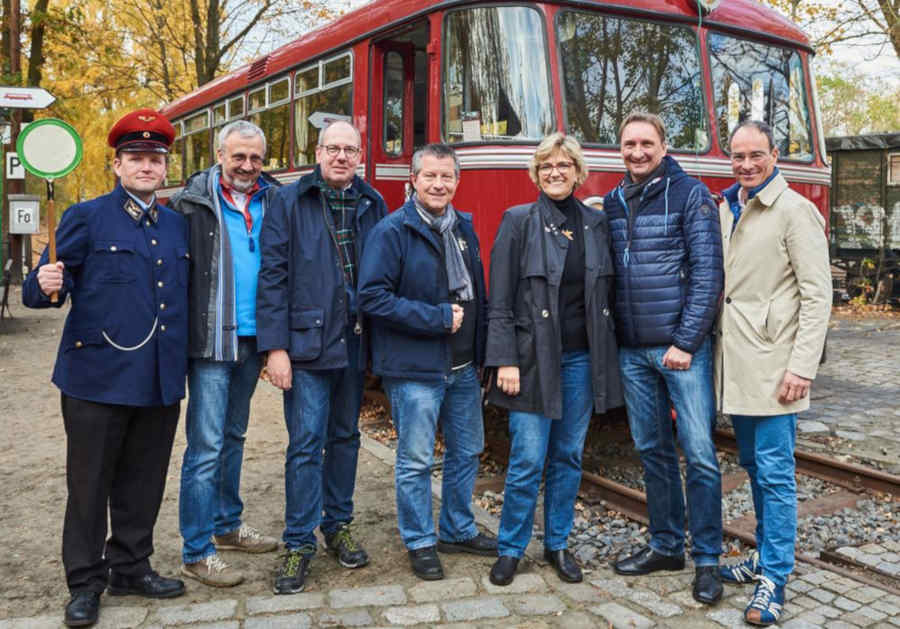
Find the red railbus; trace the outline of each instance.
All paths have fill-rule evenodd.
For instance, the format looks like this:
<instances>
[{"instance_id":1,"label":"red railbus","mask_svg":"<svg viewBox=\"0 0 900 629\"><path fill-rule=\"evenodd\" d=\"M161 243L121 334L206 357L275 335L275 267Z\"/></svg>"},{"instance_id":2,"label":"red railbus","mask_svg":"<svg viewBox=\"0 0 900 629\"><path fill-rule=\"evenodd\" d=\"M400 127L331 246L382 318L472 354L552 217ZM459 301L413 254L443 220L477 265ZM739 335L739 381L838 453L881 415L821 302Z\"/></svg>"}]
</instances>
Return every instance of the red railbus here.
<instances>
[{"instance_id":1,"label":"red railbus","mask_svg":"<svg viewBox=\"0 0 900 629\"><path fill-rule=\"evenodd\" d=\"M330 120L345 117L362 130L364 155L358 171L383 194L392 209L400 206L408 189L410 160L415 147L439 140L456 146L463 173L454 205L472 213L485 252L489 251L504 208L536 198L538 192L527 175L527 162L540 138L558 129L577 136L583 144L591 176L576 194L592 203L613 187L625 172L615 143L619 123L632 109L658 112L669 129L669 150L689 173L700 177L716 193L733 181L725 147L730 128L748 116L772 125L780 152L779 168L793 187L816 203L828 220L830 178L810 63L813 53L804 34L795 25L753 0L724 0L709 11L709 0L576 0L552 2L477 2L461 0L376 0L165 106L162 111L175 123L178 135L163 197L173 194L190 174L213 163L214 132L228 121L241 118L256 122L268 138L267 170L285 183L312 169L318 130Z\"/></svg>"}]
</instances>

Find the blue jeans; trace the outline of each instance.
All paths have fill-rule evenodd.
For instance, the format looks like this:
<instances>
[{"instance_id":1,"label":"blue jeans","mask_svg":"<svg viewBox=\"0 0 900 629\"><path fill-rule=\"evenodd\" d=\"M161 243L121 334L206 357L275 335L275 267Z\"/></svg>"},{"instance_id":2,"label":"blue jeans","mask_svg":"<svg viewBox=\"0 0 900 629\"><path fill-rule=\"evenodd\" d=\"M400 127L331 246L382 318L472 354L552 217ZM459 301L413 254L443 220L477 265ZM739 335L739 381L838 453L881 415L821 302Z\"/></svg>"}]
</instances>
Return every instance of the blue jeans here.
<instances>
[{"instance_id":1,"label":"blue jeans","mask_svg":"<svg viewBox=\"0 0 900 629\"><path fill-rule=\"evenodd\" d=\"M684 554L685 501L669 403L677 412L677 439L687 461L686 484L693 559L696 566L716 565L721 552L722 530L721 507L721 477L712 436L716 416L713 385L711 343L708 337L693 355L690 369L674 370L663 367L662 362L667 346L619 349L620 365L631 433L643 465L651 533L650 547L657 552L669 556L680 556Z\"/></svg>"},{"instance_id":2,"label":"blue jeans","mask_svg":"<svg viewBox=\"0 0 900 629\"><path fill-rule=\"evenodd\" d=\"M436 428L440 424L446 447L443 463L442 496L439 523L440 540L450 542L458 542L473 538L478 534L471 506L472 493L484 441L480 385L476 369L471 365L452 372L441 381L421 381L384 377L383 384L390 400L392 416L398 435L395 481L399 532L409 551L437 544L432 508L431 475Z\"/></svg>"},{"instance_id":3,"label":"blue jeans","mask_svg":"<svg viewBox=\"0 0 900 629\"><path fill-rule=\"evenodd\" d=\"M364 382L364 371L358 368L359 337L348 327L346 334L349 363L344 369L324 370L292 369L292 388L283 393L284 412L289 438L285 467L286 512L283 539L287 549L294 550L304 547L316 547L315 529L319 527L326 536L353 519L353 501L360 441L358 420Z\"/></svg>"},{"instance_id":4,"label":"blue jeans","mask_svg":"<svg viewBox=\"0 0 900 629\"><path fill-rule=\"evenodd\" d=\"M193 564L216 552L210 536L225 534L240 527L243 505L239 493L244 441L248 423L251 398L256 387L261 366L261 355L256 352L256 337L239 337L237 362L223 362L197 359L190 362L188 374L189 395L186 418L187 446L183 458L179 505L180 529L184 540L182 561Z\"/></svg>"},{"instance_id":5,"label":"blue jeans","mask_svg":"<svg viewBox=\"0 0 900 629\"><path fill-rule=\"evenodd\" d=\"M582 453L593 406L590 356L585 350L563 353L561 375L562 401L562 419L554 420L539 414L515 411L510 412L509 423L511 437L510 456L505 483L504 500L498 537L498 554L521 558L531 538L535 509L545 461L547 466L544 494L544 544L546 549L554 551L566 548L574 517L574 505L582 474Z\"/></svg>"},{"instance_id":6,"label":"blue jeans","mask_svg":"<svg viewBox=\"0 0 900 629\"><path fill-rule=\"evenodd\" d=\"M739 450L739 462L749 475L757 523L756 540L763 574L778 585L785 585L794 565L794 553L797 525L797 500L794 452L797 420L796 413L772 416L751 416L731 415Z\"/></svg>"}]
</instances>

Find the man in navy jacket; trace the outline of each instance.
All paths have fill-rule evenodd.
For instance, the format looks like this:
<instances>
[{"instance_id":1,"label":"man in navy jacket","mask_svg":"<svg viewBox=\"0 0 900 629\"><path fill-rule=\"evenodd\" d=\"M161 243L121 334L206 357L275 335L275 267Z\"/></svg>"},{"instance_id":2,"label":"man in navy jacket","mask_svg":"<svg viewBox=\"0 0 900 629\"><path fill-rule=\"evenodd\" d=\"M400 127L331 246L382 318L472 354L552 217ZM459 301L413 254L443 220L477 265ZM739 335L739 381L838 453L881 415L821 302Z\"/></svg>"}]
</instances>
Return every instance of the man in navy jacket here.
<instances>
[{"instance_id":1,"label":"man in navy jacket","mask_svg":"<svg viewBox=\"0 0 900 629\"><path fill-rule=\"evenodd\" d=\"M142 109L124 116L110 131L107 142L117 151L112 166L120 182L110 194L72 206L63 215L56 233L58 261L51 265L46 249L23 285L23 303L32 308L59 307L71 296L71 309L67 317L52 380L61 390L61 405L67 440L66 468L68 495L63 533L63 562L71 598L65 609L65 624L85 627L97 621L103 589L114 595L134 594L155 598L177 597L185 592L182 581L163 577L153 571L148 560L153 551L153 531L164 491L167 469L184 390L188 339L187 292L189 261L187 224L181 216L157 203L155 193L165 178L168 149L176 133L170 122L153 110ZM113 533L107 540L107 516Z\"/></svg>"},{"instance_id":2,"label":"man in navy jacket","mask_svg":"<svg viewBox=\"0 0 900 629\"><path fill-rule=\"evenodd\" d=\"M609 219L616 276L615 309L621 371L631 431L644 468L651 538L649 546L613 565L618 574L637 575L662 570L680 570L684 567L685 507L671 412L673 406L677 415L677 437L687 461L687 491L695 568L694 599L709 605L720 600L722 589L717 562L721 551L721 478L712 437L716 416L712 374L711 332L723 283L722 252L717 207L704 184L686 174L672 157L666 155L665 127L658 116L639 112L627 116L620 129L620 148L627 172L622 182L604 198L604 207Z\"/></svg>"},{"instance_id":3,"label":"man in navy jacket","mask_svg":"<svg viewBox=\"0 0 900 629\"><path fill-rule=\"evenodd\" d=\"M289 438L285 471L286 499L286 526L283 537L287 551L275 580L275 594L301 592L316 547L315 528L320 527L329 550L345 568L363 567L370 558L351 536L349 526L353 518L353 498L360 440L358 421L366 362L367 321L359 313L356 296L359 267L368 233L387 212L383 197L355 174L360 157L361 138L358 130L346 121L333 122L320 133L316 154L318 164L313 172L279 190L265 216L260 237L262 264L258 281L256 321L258 350L268 353L267 372L272 383L284 391L284 409Z\"/></svg>"},{"instance_id":4,"label":"man in navy jacket","mask_svg":"<svg viewBox=\"0 0 900 629\"><path fill-rule=\"evenodd\" d=\"M398 435L395 479L399 529L415 574L426 581L444 578L437 552L464 552L482 555L496 555L497 541L477 531L470 503L484 437L478 372L484 361L487 322L484 272L470 215L453 209L451 202L459 181L459 162L452 147L433 143L416 152L412 160L412 182L415 192L405 205L378 224L371 234L362 262L359 297L362 311L373 318L373 371L382 376ZM431 494L431 474L435 435L440 423L446 446L443 468L440 538L435 533Z\"/></svg>"}]
</instances>

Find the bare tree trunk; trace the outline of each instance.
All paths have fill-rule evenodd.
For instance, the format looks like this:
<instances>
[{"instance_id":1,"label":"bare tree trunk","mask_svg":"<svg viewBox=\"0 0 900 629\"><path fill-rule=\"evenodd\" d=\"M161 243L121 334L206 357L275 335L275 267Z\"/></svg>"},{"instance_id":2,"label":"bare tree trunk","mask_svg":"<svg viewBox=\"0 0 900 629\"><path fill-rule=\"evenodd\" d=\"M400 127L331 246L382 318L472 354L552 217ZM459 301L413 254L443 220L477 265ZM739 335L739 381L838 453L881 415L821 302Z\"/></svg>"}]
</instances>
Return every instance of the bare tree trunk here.
<instances>
[{"instance_id":1,"label":"bare tree trunk","mask_svg":"<svg viewBox=\"0 0 900 629\"><path fill-rule=\"evenodd\" d=\"M29 64L26 85L35 87L40 85L42 78L42 71L45 58L43 51L44 38L48 16L49 0L37 0L31 13L31 42L29 56Z\"/></svg>"}]
</instances>

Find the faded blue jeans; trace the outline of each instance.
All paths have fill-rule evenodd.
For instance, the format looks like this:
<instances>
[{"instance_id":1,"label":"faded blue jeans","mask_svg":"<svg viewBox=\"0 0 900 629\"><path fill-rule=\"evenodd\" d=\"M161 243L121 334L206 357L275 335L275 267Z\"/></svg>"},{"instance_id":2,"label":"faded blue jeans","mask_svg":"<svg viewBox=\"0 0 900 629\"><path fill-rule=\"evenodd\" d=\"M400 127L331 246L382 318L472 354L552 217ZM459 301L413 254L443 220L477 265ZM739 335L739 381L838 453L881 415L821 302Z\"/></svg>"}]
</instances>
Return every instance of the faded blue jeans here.
<instances>
[{"instance_id":1,"label":"faded blue jeans","mask_svg":"<svg viewBox=\"0 0 900 629\"><path fill-rule=\"evenodd\" d=\"M722 543L721 477L712 436L716 417L713 384L711 342L708 337L693 355L690 369L674 370L663 367L662 359L669 346L633 348L619 347L619 358L631 434L643 465L651 533L650 547L658 553L669 556L682 556L684 552L685 524L685 500L670 408L674 406L677 416L677 440L686 459L686 486L693 559L696 566L717 565Z\"/></svg>"},{"instance_id":2,"label":"faded blue jeans","mask_svg":"<svg viewBox=\"0 0 900 629\"><path fill-rule=\"evenodd\" d=\"M582 474L582 454L593 406L590 356L585 350L563 353L561 375L563 418L556 420L534 413L510 411L509 424L511 437L510 458L506 476L503 507L498 538L498 554L521 558L531 538L536 504L545 462L547 466L544 494L544 546L551 551L565 549L574 518L574 505Z\"/></svg>"},{"instance_id":3,"label":"faded blue jeans","mask_svg":"<svg viewBox=\"0 0 900 629\"><path fill-rule=\"evenodd\" d=\"M448 542L459 542L473 538L478 534L471 505L475 479L484 442L480 384L475 367L471 365L452 372L440 381L423 381L385 377L382 382L390 400L392 416L398 435L395 481L399 531L407 549L412 550L437 545L432 507L431 476L436 430L440 424L446 448L443 461L442 496L439 523L440 540Z\"/></svg>"},{"instance_id":4,"label":"faded blue jeans","mask_svg":"<svg viewBox=\"0 0 900 629\"><path fill-rule=\"evenodd\" d=\"M239 337L238 360L234 362L191 359L188 374L189 396L186 417L187 446L183 458L179 504L180 529L183 539L183 562L189 563L197 562L216 552L211 539L211 535L223 535L240 527L243 505L239 493L244 441L248 423L251 398L256 387L261 366L261 355L256 352L256 337Z\"/></svg>"},{"instance_id":5,"label":"faded blue jeans","mask_svg":"<svg viewBox=\"0 0 900 629\"><path fill-rule=\"evenodd\" d=\"M284 412L289 438L285 465L286 525L283 537L286 548L292 550L308 547L316 548L315 528L319 527L326 536L353 519L353 503L360 439L358 420L364 381L364 371L358 368L359 337L348 326L346 334L349 363L344 369L322 370L292 369L292 388L283 393Z\"/></svg>"},{"instance_id":6,"label":"faded blue jeans","mask_svg":"<svg viewBox=\"0 0 900 629\"><path fill-rule=\"evenodd\" d=\"M732 415L731 420L734 427L739 453L739 462L749 475L757 523L756 532L756 545L759 550L762 573L778 585L784 586L794 566L794 554L797 526L797 499L794 451L797 421L797 414L785 414L774 416L754 416Z\"/></svg>"}]
</instances>

